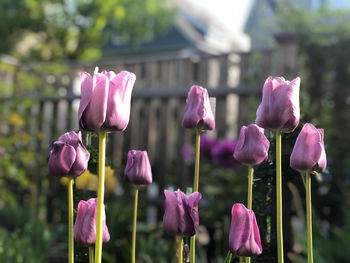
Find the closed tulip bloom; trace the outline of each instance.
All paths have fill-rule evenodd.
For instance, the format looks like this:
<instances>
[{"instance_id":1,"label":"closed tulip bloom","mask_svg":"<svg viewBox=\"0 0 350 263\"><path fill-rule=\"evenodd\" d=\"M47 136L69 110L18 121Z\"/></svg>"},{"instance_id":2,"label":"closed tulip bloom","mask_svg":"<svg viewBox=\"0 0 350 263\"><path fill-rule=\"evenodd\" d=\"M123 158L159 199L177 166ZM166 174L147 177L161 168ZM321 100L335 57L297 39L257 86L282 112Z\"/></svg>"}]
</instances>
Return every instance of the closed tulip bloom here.
<instances>
[{"instance_id":1,"label":"closed tulip bloom","mask_svg":"<svg viewBox=\"0 0 350 263\"><path fill-rule=\"evenodd\" d=\"M327 164L325 148L324 147L324 133L323 129L319 129L315 128L312 124L306 123L303 127L301 131L298 136L291 155L290 160L290 166L294 169L303 172L323 172L325 169Z\"/></svg>"},{"instance_id":2,"label":"closed tulip bloom","mask_svg":"<svg viewBox=\"0 0 350 263\"><path fill-rule=\"evenodd\" d=\"M78 176L82 174L87 168L90 155L89 153L82 143L81 132L77 133L73 131L66 133L60 137L55 143L54 141L52 148L49 153L49 161L48 163L50 171L53 175L60 177L65 176Z\"/></svg>"},{"instance_id":3,"label":"closed tulip bloom","mask_svg":"<svg viewBox=\"0 0 350 263\"><path fill-rule=\"evenodd\" d=\"M171 235L180 235L189 237L195 235L197 232L199 224L199 217L198 210L194 208L197 207L202 196L198 191L188 195L179 190L172 192L165 190L163 190L166 198L165 203L165 210L163 220L163 228L165 232Z\"/></svg>"},{"instance_id":4,"label":"closed tulip bloom","mask_svg":"<svg viewBox=\"0 0 350 263\"><path fill-rule=\"evenodd\" d=\"M239 137L234 152L234 158L241 163L247 165L257 165L267 160L268 158L268 151L270 143L264 134L264 129L259 127L255 124L251 124L248 126L242 126Z\"/></svg>"},{"instance_id":5,"label":"closed tulip bloom","mask_svg":"<svg viewBox=\"0 0 350 263\"><path fill-rule=\"evenodd\" d=\"M125 71L116 74L112 71L108 72L103 70L102 74L98 72L98 67L92 78L88 72L82 72L80 76L81 82L81 101L79 107L78 114L79 124L82 129L89 131L124 131L128 125L130 114L131 95L136 78L135 74Z\"/></svg>"},{"instance_id":6,"label":"closed tulip bloom","mask_svg":"<svg viewBox=\"0 0 350 263\"><path fill-rule=\"evenodd\" d=\"M263 89L262 102L257 110L256 116L256 124L264 128L276 131L277 130L287 133L292 132L298 126L300 118L299 98L300 78L298 77L291 81L287 81L282 77L268 77L264 84Z\"/></svg>"},{"instance_id":7,"label":"closed tulip bloom","mask_svg":"<svg viewBox=\"0 0 350 263\"><path fill-rule=\"evenodd\" d=\"M190 128L192 129L197 128L201 130L215 130L215 122L213 113L210 104L208 93L206 89L199 86L192 86L187 96L186 103L185 113L182 122L182 126L185 128Z\"/></svg>"},{"instance_id":8,"label":"closed tulip bloom","mask_svg":"<svg viewBox=\"0 0 350 263\"><path fill-rule=\"evenodd\" d=\"M211 154L213 161L215 164L223 168L236 168L240 167L241 164L234 158L234 153L236 148L237 142L238 141L234 141L226 139L224 140L219 141L213 146Z\"/></svg>"},{"instance_id":9,"label":"closed tulip bloom","mask_svg":"<svg viewBox=\"0 0 350 263\"><path fill-rule=\"evenodd\" d=\"M93 198L86 201L80 201L78 205L78 210L76 220L74 226L74 238L76 242L89 246L94 245L96 240L96 227L97 205L97 198ZM103 229L102 238L102 242L105 243L110 240L110 235L106 223L105 210L103 206L102 215L102 231Z\"/></svg>"},{"instance_id":10,"label":"closed tulip bloom","mask_svg":"<svg viewBox=\"0 0 350 263\"><path fill-rule=\"evenodd\" d=\"M151 167L148 156L146 151L130 150L128 153L128 157L126 167L124 173L128 181L136 185L148 185L152 183L152 172Z\"/></svg>"},{"instance_id":11,"label":"closed tulip bloom","mask_svg":"<svg viewBox=\"0 0 350 263\"><path fill-rule=\"evenodd\" d=\"M237 203L233 205L232 210L232 216L229 234L229 249L234 255L250 257L251 256L257 256L261 254L263 249L262 249L259 230L256 220L255 215L253 211L248 209L242 204Z\"/></svg>"}]
</instances>

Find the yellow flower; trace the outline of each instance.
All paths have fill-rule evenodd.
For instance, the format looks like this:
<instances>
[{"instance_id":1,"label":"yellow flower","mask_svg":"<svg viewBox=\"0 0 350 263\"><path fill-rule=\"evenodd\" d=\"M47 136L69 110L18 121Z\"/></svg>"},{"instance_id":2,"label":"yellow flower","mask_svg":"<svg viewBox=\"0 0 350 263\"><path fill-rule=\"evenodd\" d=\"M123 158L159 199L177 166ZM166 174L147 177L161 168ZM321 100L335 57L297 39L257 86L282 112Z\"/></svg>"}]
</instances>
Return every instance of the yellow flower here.
<instances>
[{"instance_id":1,"label":"yellow flower","mask_svg":"<svg viewBox=\"0 0 350 263\"><path fill-rule=\"evenodd\" d=\"M114 193L116 188L117 188L118 184L118 180L117 179L114 175L114 171L110 166L106 166L105 169L105 179L106 193Z\"/></svg>"},{"instance_id":2,"label":"yellow flower","mask_svg":"<svg viewBox=\"0 0 350 263\"><path fill-rule=\"evenodd\" d=\"M8 117L8 119L9 123L14 126L19 127L23 126L24 122L25 122L24 120L18 113L14 112Z\"/></svg>"},{"instance_id":3,"label":"yellow flower","mask_svg":"<svg viewBox=\"0 0 350 263\"><path fill-rule=\"evenodd\" d=\"M68 185L68 178L66 177L61 177L60 179L60 183L65 187L69 186Z\"/></svg>"},{"instance_id":4,"label":"yellow flower","mask_svg":"<svg viewBox=\"0 0 350 263\"><path fill-rule=\"evenodd\" d=\"M76 188L82 190L86 189L89 184L89 182L91 178L93 175L89 170L86 170L85 172L76 178Z\"/></svg>"},{"instance_id":5,"label":"yellow flower","mask_svg":"<svg viewBox=\"0 0 350 263\"><path fill-rule=\"evenodd\" d=\"M96 191L97 193L98 185L98 176L94 175L90 175L92 176L90 177L89 182L86 188L87 190L92 191Z\"/></svg>"}]
</instances>

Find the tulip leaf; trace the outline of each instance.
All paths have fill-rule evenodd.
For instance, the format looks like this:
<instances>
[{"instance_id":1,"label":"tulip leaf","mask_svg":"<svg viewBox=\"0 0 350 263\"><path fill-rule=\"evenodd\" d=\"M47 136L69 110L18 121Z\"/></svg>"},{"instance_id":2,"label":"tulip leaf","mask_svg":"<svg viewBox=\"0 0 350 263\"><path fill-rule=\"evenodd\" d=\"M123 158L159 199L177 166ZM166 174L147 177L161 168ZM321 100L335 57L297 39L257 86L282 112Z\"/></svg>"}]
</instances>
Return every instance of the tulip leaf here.
<instances>
[{"instance_id":1,"label":"tulip leaf","mask_svg":"<svg viewBox=\"0 0 350 263\"><path fill-rule=\"evenodd\" d=\"M224 263L230 263L232 259L232 253L229 251L227 254L226 258L225 259Z\"/></svg>"}]
</instances>

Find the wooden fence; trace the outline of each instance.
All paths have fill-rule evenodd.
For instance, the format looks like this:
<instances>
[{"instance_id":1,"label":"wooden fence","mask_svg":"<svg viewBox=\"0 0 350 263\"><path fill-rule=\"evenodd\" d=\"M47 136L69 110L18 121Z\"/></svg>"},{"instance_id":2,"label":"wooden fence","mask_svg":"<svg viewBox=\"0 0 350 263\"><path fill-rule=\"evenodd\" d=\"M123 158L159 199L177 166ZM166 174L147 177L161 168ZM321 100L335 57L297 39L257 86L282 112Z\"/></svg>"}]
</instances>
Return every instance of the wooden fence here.
<instances>
[{"instance_id":1,"label":"wooden fence","mask_svg":"<svg viewBox=\"0 0 350 263\"><path fill-rule=\"evenodd\" d=\"M208 88L209 95L216 98L216 134L218 138L229 137L234 138L242 124L248 124L253 121L248 112L255 112L257 104L250 108L249 99L253 96L257 96L261 93L262 85L268 75L273 73L274 58L275 51L260 51L247 53L233 53L216 56L202 56L168 57L111 62L102 61L96 64L102 69L117 71L126 70L134 72L137 78L133 94L130 121L129 125L125 132L109 134L108 139L107 159L113 167L118 169L124 166L126 154L129 149L143 149L148 151L153 171L154 181L158 182L160 189L170 184L181 187L189 183L188 170L181 154L182 146L186 143L193 143L193 131L182 129L181 122L185 107L185 98L191 85L196 84ZM33 146L37 151L47 152L51 142L64 132L70 130L78 130L77 110L80 98L79 72L84 71L93 73L95 65L87 65L75 63L64 64L49 67L45 64L32 64L16 65L12 79L7 80L14 83L12 91L0 100L1 102L10 103L20 106L22 101L31 100L30 113L36 120L28 124L28 132L33 133L42 133L42 139L37 141ZM28 91L21 85L23 76L33 77L39 85L33 84L33 88Z\"/></svg>"}]
</instances>

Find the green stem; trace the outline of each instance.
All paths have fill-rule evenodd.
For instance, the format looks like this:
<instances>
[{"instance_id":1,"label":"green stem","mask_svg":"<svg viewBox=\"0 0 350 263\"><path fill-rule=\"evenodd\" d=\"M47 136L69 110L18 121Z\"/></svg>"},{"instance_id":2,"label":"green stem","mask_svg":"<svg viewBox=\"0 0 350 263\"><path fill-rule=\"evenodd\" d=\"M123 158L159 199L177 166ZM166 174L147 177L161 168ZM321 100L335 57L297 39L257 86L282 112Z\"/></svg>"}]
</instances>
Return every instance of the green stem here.
<instances>
[{"instance_id":1,"label":"green stem","mask_svg":"<svg viewBox=\"0 0 350 263\"><path fill-rule=\"evenodd\" d=\"M99 160L98 173L99 177L98 182L97 205L97 210L96 229L96 233L95 256L95 263L101 263L102 255L102 212L104 200L104 192L105 170L105 160L106 138L106 132L104 131L100 131L99 134Z\"/></svg>"},{"instance_id":2,"label":"green stem","mask_svg":"<svg viewBox=\"0 0 350 263\"><path fill-rule=\"evenodd\" d=\"M198 192L199 182L199 169L200 151L200 130L198 129L196 129L196 147L195 166L194 183L194 187L193 192ZM195 263L195 235L193 235L190 240L190 263Z\"/></svg>"},{"instance_id":3,"label":"green stem","mask_svg":"<svg viewBox=\"0 0 350 263\"><path fill-rule=\"evenodd\" d=\"M89 263L94 263L94 247L93 246L89 246Z\"/></svg>"},{"instance_id":4,"label":"green stem","mask_svg":"<svg viewBox=\"0 0 350 263\"><path fill-rule=\"evenodd\" d=\"M248 175L249 173L248 178L248 192L247 207L248 209L252 209L252 199L253 183L253 167L250 165L249 164L248 171L249 169Z\"/></svg>"},{"instance_id":5,"label":"green stem","mask_svg":"<svg viewBox=\"0 0 350 263\"><path fill-rule=\"evenodd\" d=\"M254 166L250 165L248 167L248 195L247 204L247 208L251 210L252 208L252 201L253 183L253 167ZM251 262L251 258L249 257L245 257L245 261L246 263L250 263Z\"/></svg>"},{"instance_id":6,"label":"green stem","mask_svg":"<svg viewBox=\"0 0 350 263\"><path fill-rule=\"evenodd\" d=\"M73 187L74 181L73 177L68 177L68 261L69 263L73 263L74 261L74 245L73 226Z\"/></svg>"},{"instance_id":7,"label":"green stem","mask_svg":"<svg viewBox=\"0 0 350 263\"><path fill-rule=\"evenodd\" d=\"M307 172L306 175L306 196L307 216L307 238L308 258L308 263L313 263L313 253L312 234L312 211L311 192L311 177L310 172Z\"/></svg>"},{"instance_id":8,"label":"green stem","mask_svg":"<svg viewBox=\"0 0 350 263\"><path fill-rule=\"evenodd\" d=\"M132 242L132 249L131 262L134 263L135 263L136 245L136 234L137 216L138 198L138 194L139 190L137 187L135 191L134 208L133 225Z\"/></svg>"},{"instance_id":9,"label":"green stem","mask_svg":"<svg viewBox=\"0 0 350 263\"><path fill-rule=\"evenodd\" d=\"M281 155L281 133L278 129L276 132L276 196L277 202L276 200L277 212L276 214L277 218L277 245L278 259L278 263L282 263L284 262L283 239L283 235L282 214L282 169L281 162L282 164Z\"/></svg>"},{"instance_id":10,"label":"green stem","mask_svg":"<svg viewBox=\"0 0 350 263\"><path fill-rule=\"evenodd\" d=\"M239 257L240 263L244 263L244 257Z\"/></svg>"},{"instance_id":11,"label":"green stem","mask_svg":"<svg viewBox=\"0 0 350 263\"><path fill-rule=\"evenodd\" d=\"M225 263L231 263L232 258L232 254L229 250L226 257L226 258L224 262Z\"/></svg>"},{"instance_id":12,"label":"green stem","mask_svg":"<svg viewBox=\"0 0 350 263\"><path fill-rule=\"evenodd\" d=\"M177 236L178 242L178 263L183 263L183 237L181 236Z\"/></svg>"}]
</instances>

